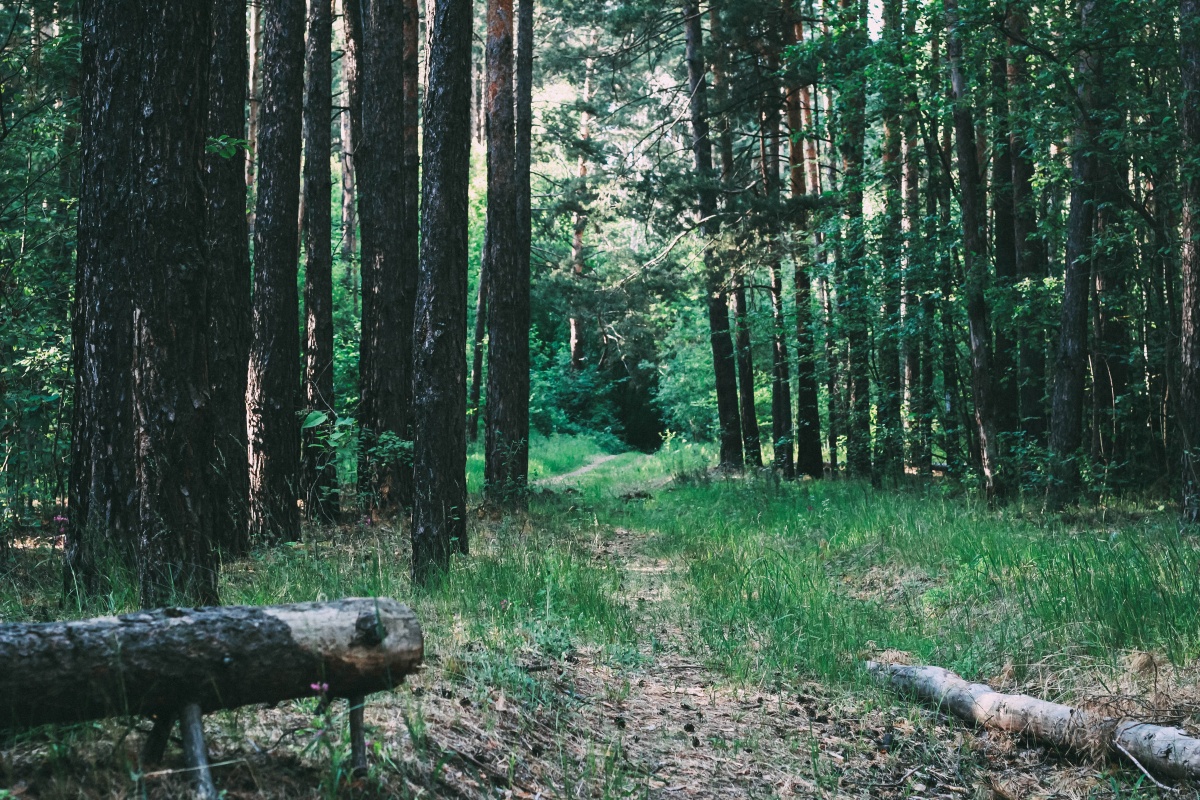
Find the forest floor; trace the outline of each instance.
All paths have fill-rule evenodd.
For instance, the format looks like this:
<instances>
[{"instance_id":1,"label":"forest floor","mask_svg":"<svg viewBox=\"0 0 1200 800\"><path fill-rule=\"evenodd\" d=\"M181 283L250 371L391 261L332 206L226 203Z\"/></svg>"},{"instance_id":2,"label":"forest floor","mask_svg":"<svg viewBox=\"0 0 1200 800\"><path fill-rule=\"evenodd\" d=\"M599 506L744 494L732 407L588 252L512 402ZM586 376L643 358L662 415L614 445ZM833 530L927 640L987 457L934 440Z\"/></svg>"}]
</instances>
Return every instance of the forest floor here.
<instances>
[{"instance_id":1,"label":"forest floor","mask_svg":"<svg viewBox=\"0 0 1200 800\"><path fill-rule=\"evenodd\" d=\"M593 446L559 440L542 443L529 515L502 517L477 508L472 515L472 553L436 588L416 593L407 585L407 531L385 521L309 530L302 545L263 552L225 569L222 590L227 603L269 603L365 594L391 595L414 605L426 631L426 667L396 692L370 697L366 715L373 763L366 779L348 780L344 706L317 715L316 699L210 715L205 721L218 785L229 798L354 797L600 797L1113 798L1159 796L1133 768L1052 753L1011 736L978 731L875 687L859 668L863 658L938 664L1001 688L1195 728L1200 716L1197 542L1176 529L1169 511L1125 504L1048 518L1035 508L982 509L945 487L885 492L846 482L783 484L766 477L724 478L706 471L707 451L683 444L659 454L605 454ZM114 720L24 732L0 744L0 797L175 797L187 790L176 747L162 768L146 771L137 762L145 721ZM48 588L56 584L57 556L48 545L26 548L0 590L3 620L98 613L107 609L60 610Z\"/></svg>"}]
</instances>

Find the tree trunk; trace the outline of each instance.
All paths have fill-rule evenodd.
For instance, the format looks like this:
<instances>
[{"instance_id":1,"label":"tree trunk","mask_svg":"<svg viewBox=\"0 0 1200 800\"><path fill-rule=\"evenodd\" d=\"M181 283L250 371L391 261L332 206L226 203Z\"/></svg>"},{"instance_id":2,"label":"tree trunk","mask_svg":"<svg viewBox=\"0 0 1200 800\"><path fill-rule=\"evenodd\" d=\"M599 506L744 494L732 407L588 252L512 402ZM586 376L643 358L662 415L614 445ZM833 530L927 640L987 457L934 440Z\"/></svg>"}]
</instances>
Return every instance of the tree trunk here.
<instances>
[{"instance_id":1,"label":"tree trunk","mask_svg":"<svg viewBox=\"0 0 1200 800\"><path fill-rule=\"evenodd\" d=\"M327 441L334 425L334 351L331 219L332 187L331 161L332 141L332 0L310 0L307 30L306 60L307 84L304 109L303 235L305 251L305 277L304 408L307 413L317 412L327 415L324 423L307 427L303 431L302 497L306 515L312 519L332 519L338 512L338 482L336 458Z\"/></svg>"},{"instance_id":2,"label":"tree trunk","mask_svg":"<svg viewBox=\"0 0 1200 800\"><path fill-rule=\"evenodd\" d=\"M843 233L840 253L838 303L848 347L847 372L849 412L846 421L847 467L851 477L868 477L872 472L869 320L871 316L864 271L866 254L864 222L864 155L867 125L866 116L867 93L864 69L859 62L866 46L865 20L860 19L860 0L839 0L841 22L849 29L839 37L839 59L845 74L841 76L839 107L841 124L838 133L838 147L842 161Z\"/></svg>"},{"instance_id":3,"label":"tree trunk","mask_svg":"<svg viewBox=\"0 0 1200 800\"><path fill-rule=\"evenodd\" d=\"M901 115L903 104L903 27L900 0L884 0L883 12L885 56L890 72L881 88L884 106L882 161L884 199L883 226L880 245L882 259L883 323L879 331L879 393L877 417L877 452L875 475L884 482L895 483L903 477L904 461L902 409L903 377L900 354L902 283L903 268L901 258L903 230L903 175Z\"/></svg>"},{"instance_id":4,"label":"tree trunk","mask_svg":"<svg viewBox=\"0 0 1200 800\"><path fill-rule=\"evenodd\" d=\"M421 247L414 336L415 496L412 533L414 582L423 583L447 568L452 550L467 551L466 504L466 342L468 187L471 137L462 135L469 125L472 3L468 0L437 0L427 59L430 84L424 111Z\"/></svg>"},{"instance_id":5,"label":"tree trunk","mask_svg":"<svg viewBox=\"0 0 1200 800\"><path fill-rule=\"evenodd\" d=\"M717 400L720 449L719 465L727 469L742 469L743 462L733 344L730 336L728 310L720 271L717 267L711 247L706 245L704 253L706 284L706 296ZM715 193L710 184L712 173L712 145L710 140L704 63L702 55L703 35L698 7L693 0L688 0L684 6L686 57L689 80L692 145L696 169L702 184L698 204L702 234L708 242L715 236L717 227L714 218L716 211Z\"/></svg>"},{"instance_id":6,"label":"tree trunk","mask_svg":"<svg viewBox=\"0 0 1200 800\"><path fill-rule=\"evenodd\" d=\"M1016 248L1016 271L1018 279L1035 284L1042 281L1048 273L1046 245L1038 231L1036 198L1033 191L1034 161L1030 146L1019 124L1011 124L1010 145L1012 156L1013 219ZM1045 393L1046 333L1035 316L1033 323L1025 325L1019 341L1019 403L1021 428L1034 444L1044 444L1046 430ZM1010 47L1008 66L1008 88L1012 117L1022 121L1028 114L1028 79L1025 53L1021 48ZM1022 9L1013 6L1009 19L1009 28L1016 37L1023 38L1027 20Z\"/></svg>"},{"instance_id":7,"label":"tree trunk","mask_svg":"<svg viewBox=\"0 0 1200 800\"><path fill-rule=\"evenodd\" d=\"M484 264L481 260L477 291L476 308L474 323L471 375L471 380L468 401L468 440L474 444L478 439L481 394L487 326L487 318L488 276Z\"/></svg>"},{"instance_id":8,"label":"tree trunk","mask_svg":"<svg viewBox=\"0 0 1200 800\"><path fill-rule=\"evenodd\" d=\"M755 398L753 355L748 306L744 283L744 266L735 263L736 248L723 241L720 251L713 256L724 267L728 264L729 282L729 310L733 314L735 355L740 411L740 423L745 464L754 468L762 468L761 446ZM730 118L727 108L729 103L727 69L728 44L723 40L721 23L722 3L715 0L710 5L710 31L713 55L712 68L714 101L717 107L717 129L716 146L720 164L720 181L725 194L722 207L727 219L733 219L737 211L733 193L734 163ZM729 227L727 222L721 228Z\"/></svg>"},{"instance_id":9,"label":"tree trunk","mask_svg":"<svg viewBox=\"0 0 1200 800\"><path fill-rule=\"evenodd\" d=\"M340 60L346 107L341 116L342 220L342 259L345 269L345 286L351 301L352 317L357 318L360 313L359 301L360 289L358 278L358 226L355 148L361 138L362 120L361 79L362 27L360 0L342 0L343 53Z\"/></svg>"},{"instance_id":10,"label":"tree trunk","mask_svg":"<svg viewBox=\"0 0 1200 800\"><path fill-rule=\"evenodd\" d=\"M584 237L588 219L583 210L583 199L586 195L586 184L589 168L586 150L590 137L590 105L592 98L592 77L594 69L593 59L589 57L586 61L582 94L582 109L580 115L579 138L584 151L579 155L577 173L579 184L577 191L580 209L575 212L573 224L572 273L576 280L580 281L584 273L585 265ZM582 369L585 357L583 345L582 322L577 312L569 318L569 355L571 368L577 370Z\"/></svg>"},{"instance_id":11,"label":"tree trunk","mask_svg":"<svg viewBox=\"0 0 1200 800\"><path fill-rule=\"evenodd\" d=\"M516 273L525 288L531 283L532 215L531 173L532 163L532 98L534 31L534 0L519 0L516 15L515 91L515 132L516 232ZM525 304L528 312L529 303L527 298Z\"/></svg>"},{"instance_id":12,"label":"tree trunk","mask_svg":"<svg viewBox=\"0 0 1200 800\"><path fill-rule=\"evenodd\" d=\"M1017 274L1017 241L1015 235L1013 165L1011 142L1012 127L1007 87L1008 61L1005 50L993 57L991 65L992 111L992 172L990 192L993 218L993 255L997 287L1012 305L1007 307L1017 308L1015 297ZM996 429L1000 435L1011 438L1020 432L1018 346L1013 319L998 319L995 327L994 390L994 413ZM1001 40L999 47L1007 47L1007 40ZM1009 447L1011 442L999 443Z\"/></svg>"},{"instance_id":13,"label":"tree trunk","mask_svg":"<svg viewBox=\"0 0 1200 800\"><path fill-rule=\"evenodd\" d=\"M372 0L364 23L363 94L363 137L356 143L356 154L362 257L362 319L360 349L360 421L364 434L359 468L360 492L366 492L375 508L388 513L412 502L412 472L399 442L411 440L413 302L416 276L404 257L406 216L403 27L405 0Z\"/></svg>"},{"instance_id":14,"label":"tree trunk","mask_svg":"<svg viewBox=\"0 0 1200 800\"><path fill-rule=\"evenodd\" d=\"M1200 171L1192 170L1183 183L1182 248L1183 278L1182 284L1181 371L1181 391L1179 405L1179 416L1183 449L1183 508L1185 521L1200 522ZM1186 144L1195 152L1200 145L1200 0L1181 0L1180 20L1183 90L1181 113Z\"/></svg>"},{"instance_id":15,"label":"tree trunk","mask_svg":"<svg viewBox=\"0 0 1200 800\"><path fill-rule=\"evenodd\" d=\"M975 127L962 64L963 50L956 0L946 0L948 39L947 48L951 71L951 87L960 191L960 202L964 232L962 251L964 264L971 364L972 393L975 407L974 421L979 443L979 462L984 492L989 499L995 497L1001 490L993 404L991 366L991 333L985 297L987 279L984 194L977 158Z\"/></svg>"},{"instance_id":16,"label":"tree trunk","mask_svg":"<svg viewBox=\"0 0 1200 800\"><path fill-rule=\"evenodd\" d=\"M1094 194L1097 166L1094 148L1091 114L1092 85L1098 66L1099 55L1086 51L1081 56L1077 71L1078 103L1077 122L1072 141L1072 181L1067 230L1066 268L1058 345L1055 358L1050 441L1055 503L1063 502L1078 490L1080 479L1079 453L1082 440L1084 392L1087 363L1087 315L1089 294L1090 256L1095 217ZM1081 6L1081 24L1086 32L1097 0L1084 0Z\"/></svg>"},{"instance_id":17,"label":"tree trunk","mask_svg":"<svg viewBox=\"0 0 1200 800\"><path fill-rule=\"evenodd\" d=\"M488 195L484 269L489 273L488 358L487 403L485 409L485 496L490 503L523 505L528 480L529 392L529 349L530 305L528 264L518 264L517 245L513 47L513 0L487 0L487 163Z\"/></svg>"},{"instance_id":18,"label":"tree trunk","mask_svg":"<svg viewBox=\"0 0 1200 800\"><path fill-rule=\"evenodd\" d=\"M211 417L216 449L210 485L217 545L228 556L241 556L249 549L247 509L249 486L246 431L246 400L251 312L251 275L244 162L236 147L229 151L205 155L205 187L207 192L210 286L217 288L207 294L209 380L212 386ZM246 4L240 1L214 5L212 20L213 33L209 80L208 135L241 140L246 136L247 58Z\"/></svg>"},{"instance_id":19,"label":"tree trunk","mask_svg":"<svg viewBox=\"0 0 1200 800\"><path fill-rule=\"evenodd\" d=\"M772 411L773 467L783 478L790 480L795 478L788 339L783 304L782 261L778 241L779 230L778 211L780 200L779 95L778 88L772 82L763 97L759 125L760 162L764 195L768 203L764 230L767 241L767 258L769 266L769 290L772 312ZM767 56L767 69L772 75L778 71L778 60L773 53Z\"/></svg>"},{"instance_id":20,"label":"tree trunk","mask_svg":"<svg viewBox=\"0 0 1200 800\"><path fill-rule=\"evenodd\" d=\"M248 120L246 174L246 187L252 190L255 188L255 177L257 173L259 119L263 97L262 93L263 61L262 55L263 43L263 18L264 4L260 2L249 2L248 70ZM250 210L248 224L253 236L253 209Z\"/></svg>"},{"instance_id":21,"label":"tree trunk","mask_svg":"<svg viewBox=\"0 0 1200 800\"><path fill-rule=\"evenodd\" d=\"M17 728L43 724L82 721L110 716L169 714L192 702L207 711L314 696L349 697L390 689L418 667L423 657L423 637L419 623L409 608L387 598L354 598L335 601L263 607L237 606L197 608L168 608L73 622L7 625L0 629L0 657L9 667L0 678L0 726Z\"/></svg>"},{"instance_id":22,"label":"tree trunk","mask_svg":"<svg viewBox=\"0 0 1200 800\"><path fill-rule=\"evenodd\" d=\"M71 476L72 515L67 588L103 592L116 569L134 567L143 602L154 602L173 595L189 601L216 601L216 563L208 482L214 447L209 392L206 303L208 252L203 172L208 110L210 7L203 2L187 9L149 7L127 0L88 3L83 10L83 140L75 351L77 381L75 466Z\"/></svg>"},{"instance_id":23,"label":"tree trunk","mask_svg":"<svg viewBox=\"0 0 1200 800\"><path fill-rule=\"evenodd\" d=\"M1125 756L1141 767L1167 777L1190 779L1200 778L1200 742L1181 729L1139 722L1135 720L1101 717L1094 713L1024 695L1001 694L985 684L970 684L957 675L939 667L868 663L867 668L875 677L893 688L946 710L963 720L987 728L1018 734L1060 750L1073 751L1089 758L1106 753L1114 757Z\"/></svg>"},{"instance_id":24,"label":"tree trunk","mask_svg":"<svg viewBox=\"0 0 1200 800\"><path fill-rule=\"evenodd\" d=\"M298 247L296 228L299 211L305 16L305 0L262 0L264 25L263 61L264 65L263 99L259 122L257 211L254 235L255 264L252 333L247 401L250 472L250 523L252 536L271 542L298 540L301 523L297 503L300 472L300 423L297 414L300 384L297 281Z\"/></svg>"}]
</instances>

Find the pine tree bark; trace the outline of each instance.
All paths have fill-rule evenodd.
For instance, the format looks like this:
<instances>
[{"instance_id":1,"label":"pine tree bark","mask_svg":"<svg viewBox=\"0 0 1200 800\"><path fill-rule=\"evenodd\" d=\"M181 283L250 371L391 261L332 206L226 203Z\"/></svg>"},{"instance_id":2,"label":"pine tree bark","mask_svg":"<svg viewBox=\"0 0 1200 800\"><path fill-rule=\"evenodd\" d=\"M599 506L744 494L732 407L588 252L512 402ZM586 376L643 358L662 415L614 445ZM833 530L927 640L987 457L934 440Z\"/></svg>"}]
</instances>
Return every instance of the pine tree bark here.
<instances>
[{"instance_id":1,"label":"pine tree bark","mask_svg":"<svg viewBox=\"0 0 1200 800\"><path fill-rule=\"evenodd\" d=\"M1182 291L1181 364L1181 388L1179 414L1183 452L1183 478L1182 495L1184 519L1192 523L1200 522L1200 172L1194 169L1187 173L1183 182L1182 249L1183 274ZM1195 152L1200 148L1200 0L1181 0L1180 9L1181 42L1180 51L1184 91L1181 107L1185 144Z\"/></svg>"},{"instance_id":2,"label":"pine tree bark","mask_svg":"<svg viewBox=\"0 0 1200 800\"><path fill-rule=\"evenodd\" d=\"M530 275L532 248L532 205L531 182L532 154L532 113L534 29L534 0L518 0L516 15L515 92L515 158L517 249L518 268L525 275Z\"/></svg>"},{"instance_id":3,"label":"pine tree bark","mask_svg":"<svg viewBox=\"0 0 1200 800\"><path fill-rule=\"evenodd\" d=\"M311 0L308 11L306 57L307 85L304 104L303 231L305 266L304 409L306 413L318 412L327 415L326 422L303 430L302 497L308 518L332 519L336 516L339 504L336 459L322 442L332 430L334 419L334 348L331 219L332 185L331 157L332 149L332 0Z\"/></svg>"},{"instance_id":4,"label":"pine tree bark","mask_svg":"<svg viewBox=\"0 0 1200 800\"><path fill-rule=\"evenodd\" d=\"M471 0L438 0L432 20L427 62L430 83L424 111L421 252L414 335L415 496L412 533L413 581L424 583L448 568L452 550L467 551L466 506L466 364L467 240L470 137L462 135L470 123Z\"/></svg>"},{"instance_id":5,"label":"pine tree bark","mask_svg":"<svg viewBox=\"0 0 1200 800\"><path fill-rule=\"evenodd\" d=\"M374 508L389 513L412 502L412 470L398 447L400 441L411 441L412 407L412 351L413 307L416 277L405 255L406 195L404 161L404 0L372 0L364 26L362 74L363 137L355 144L361 231L362 318L360 348L360 422L365 434L360 453L360 492L366 491Z\"/></svg>"},{"instance_id":6,"label":"pine tree bark","mask_svg":"<svg viewBox=\"0 0 1200 800\"><path fill-rule=\"evenodd\" d=\"M1071 152L1072 181L1067 226L1066 265L1063 300L1060 313L1060 329L1054 367L1054 382L1051 411L1050 447L1052 458L1053 494L1056 503L1064 502L1078 490L1080 481L1079 453L1082 442L1084 392L1087 364L1087 334L1091 244L1094 231L1097 161L1094 148L1091 114L1093 82L1098 56L1086 50L1081 56L1077 70L1078 111ZM1087 31L1096 8L1096 0L1084 0L1080 8L1082 28Z\"/></svg>"},{"instance_id":7,"label":"pine tree bark","mask_svg":"<svg viewBox=\"0 0 1200 800\"><path fill-rule=\"evenodd\" d=\"M991 372L991 332L984 292L987 279L984 196L977 154L974 122L962 63L963 47L959 25L957 0L946 0L947 30L947 51L951 72L951 87L962 218L964 231L962 252L964 265L971 365L971 382L974 405L974 421L979 443L979 463L983 489L989 499L1001 492Z\"/></svg>"},{"instance_id":8,"label":"pine tree bark","mask_svg":"<svg viewBox=\"0 0 1200 800\"><path fill-rule=\"evenodd\" d=\"M514 35L513 0L487 0L486 90L488 199L484 258L489 276L488 355L488 379L485 415L485 462L484 495L490 503L523 505L527 488L529 420L529 348L530 305L528 264L520 265L518 255L513 42Z\"/></svg>"},{"instance_id":9,"label":"pine tree bark","mask_svg":"<svg viewBox=\"0 0 1200 800\"><path fill-rule=\"evenodd\" d=\"M584 274L585 264L584 236L587 226L588 218L583 209L583 201L586 191L586 182L589 170L589 163L586 152L581 153L578 160L577 175L579 182L578 193L580 197L580 208L575 212L573 224L572 265L572 272L576 281L581 281ZM590 104L592 100L592 78L594 70L594 60L589 57L585 63L584 79L581 98L583 107L580 114L579 140L582 146L586 148L590 139L590 125L591 119ZM583 367L585 357L582 328L583 322L578 313L574 313L569 319L569 358L572 369L579 370Z\"/></svg>"},{"instance_id":10,"label":"pine tree bark","mask_svg":"<svg viewBox=\"0 0 1200 800\"><path fill-rule=\"evenodd\" d=\"M246 429L246 399L251 313L251 275L245 175L241 152L208 153L205 158L205 184L208 200L208 234L210 253L210 285L218 289L207 294L209 376L212 386L211 413L216 448L210 485L217 545L227 557L243 555L249 547L247 507L249 487ZM214 4L212 19L212 47L208 86L209 95L208 136L245 139L247 128L246 104L248 75L246 4L242 2Z\"/></svg>"},{"instance_id":11,"label":"pine tree bark","mask_svg":"<svg viewBox=\"0 0 1200 800\"><path fill-rule=\"evenodd\" d=\"M294 541L299 538L300 421L297 416L300 384L297 272L298 262L297 223L299 212L303 87L305 9L304 0L262 0L264 34L263 53L263 96L259 121L258 162L258 190L254 236L255 266L251 349L247 399L250 472L250 527L252 536L269 542Z\"/></svg>"},{"instance_id":12,"label":"pine tree bark","mask_svg":"<svg viewBox=\"0 0 1200 800\"><path fill-rule=\"evenodd\" d=\"M76 466L72 472L72 548L68 550L68 588L103 590L114 569L134 568L142 602L150 605L170 597L202 602L215 602L217 562L208 485L214 450L207 357L208 246L203 168L208 120L209 39L212 34L211 5L201 2L184 9L151 7L127 0L104 0L83 6L83 138L75 357L77 369Z\"/></svg>"},{"instance_id":13,"label":"pine tree bark","mask_svg":"<svg viewBox=\"0 0 1200 800\"><path fill-rule=\"evenodd\" d=\"M717 399L720 450L719 463L723 469L741 469L744 463L741 439L733 345L729 329L729 314L721 275L710 246L706 246L704 254L706 282L706 296ZM689 80L692 145L696 169L702 183L698 205L702 234L710 242L716 233L716 194L708 184L712 176L712 144L710 140L704 63L702 55L703 35L698 7L694 0L687 0L684 5L686 59Z\"/></svg>"}]
</instances>

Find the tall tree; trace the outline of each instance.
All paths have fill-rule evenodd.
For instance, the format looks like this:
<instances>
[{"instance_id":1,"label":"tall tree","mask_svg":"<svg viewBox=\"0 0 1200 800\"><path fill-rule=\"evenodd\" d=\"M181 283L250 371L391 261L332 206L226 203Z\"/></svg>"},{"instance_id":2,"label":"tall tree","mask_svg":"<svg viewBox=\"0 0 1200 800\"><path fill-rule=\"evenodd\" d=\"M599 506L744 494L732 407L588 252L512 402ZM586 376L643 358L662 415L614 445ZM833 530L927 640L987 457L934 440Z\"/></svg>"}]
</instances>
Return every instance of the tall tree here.
<instances>
[{"instance_id":1,"label":"tall tree","mask_svg":"<svg viewBox=\"0 0 1200 800\"><path fill-rule=\"evenodd\" d=\"M698 207L701 231L707 241L704 252L706 300L717 397L720 450L719 463L724 468L741 469L744 463L741 439L733 345L729 329L729 315L720 271L717 267L710 243L717 232L715 193L712 186L712 144L709 137L709 129L702 27L698 8L694 0L685 0L684 9L686 60L689 80L692 147L696 170L701 183Z\"/></svg>"},{"instance_id":2,"label":"tall tree","mask_svg":"<svg viewBox=\"0 0 1200 800\"><path fill-rule=\"evenodd\" d=\"M522 267L518 257L516 203L513 36L513 0L487 0L487 154L488 198L484 267L489 276L488 379L485 421L485 494L492 503L522 501L527 484L529 421L529 355L528 340L530 319L528 262Z\"/></svg>"},{"instance_id":3,"label":"tall tree","mask_svg":"<svg viewBox=\"0 0 1200 800\"><path fill-rule=\"evenodd\" d=\"M796 379L795 466L797 474L820 480L823 476L818 388L816 377L816 358L812 316L810 263L812 258L810 216L806 203L811 176L815 177L815 150L806 156L806 149L814 148L806 133L804 114L810 103L808 85L802 80L796 80L787 89L785 101L789 134L789 164L791 200L796 205L795 224L798 236L798 245L794 253L795 342L797 355ZM803 40L803 23L794 14L784 10L784 44L794 45ZM811 179L811 189L816 190L816 181ZM791 5L785 0L785 10Z\"/></svg>"},{"instance_id":4,"label":"tall tree","mask_svg":"<svg viewBox=\"0 0 1200 800\"><path fill-rule=\"evenodd\" d=\"M309 414L325 415L325 422L306 421L304 427L302 494L306 514L312 518L332 518L338 507L336 462L320 443L332 429L334 412L334 348L331 219L332 185L331 155L332 147L332 0L310 0L308 14L306 56L307 84L304 103L303 230L305 269L304 409Z\"/></svg>"},{"instance_id":5,"label":"tall tree","mask_svg":"<svg viewBox=\"0 0 1200 800\"><path fill-rule=\"evenodd\" d=\"M258 150L258 184L254 238L254 294L247 404L250 471L250 534L268 541L294 541L301 535L298 501L300 470L300 421L297 416L300 385L298 319L298 237L303 91L305 0L262 0L263 27L263 96L260 108Z\"/></svg>"},{"instance_id":6,"label":"tall tree","mask_svg":"<svg viewBox=\"0 0 1200 800\"><path fill-rule=\"evenodd\" d=\"M904 73L903 26L901 0L885 0L882 7L884 60L880 91L883 100L882 163L884 204L880 246L883 297L882 302L883 319L879 332L879 392L877 418L877 451L875 474L879 478L893 483L903 475L903 433L902 410L903 385L900 354L903 200L902 124Z\"/></svg>"},{"instance_id":7,"label":"tall tree","mask_svg":"<svg viewBox=\"0 0 1200 800\"><path fill-rule=\"evenodd\" d=\"M865 274L866 244L864 225L864 157L867 128L867 89L863 62L867 38L864 3L859 0L839 0L839 31L836 44L839 75L837 144L842 163L843 227L837 267L838 275L837 297L846 337L847 351L846 373L849 390L846 429L847 468L852 477L867 477L872 472L870 382L869 378L871 313Z\"/></svg>"},{"instance_id":8,"label":"tall tree","mask_svg":"<svg viewBox=\"0 0 1200 800\"><path fill-rule=\"evenodd\" d=\"M1045 242L1038 230L1037 203L1033 188L1035 165L1025 128L1028 124L1029 112L1027 55L1020 43L1024 40L1028 14L1019 3L1010 7L1007 24L1013 40L1010 44L1008 64L1008 86L1010 121L1010 150L1012 154L1012 190L1014 237L1016 244L1016 272L1019 279L1035 286L1047 273L1047 251ZM1021 331L1019 346L1019 393L1020 427L1036 444L1044 444L1046 425L1044 406L1046 390L1045 379L1046 333L1037 317Z\"/></svg>"},{"instance_id":9,"label":"tall tree","mask_svg":"<svg viewBox=\"0 0 1200 800\"><path fill-rule=\"evenodd\" d=\"M1184 174L1184 203L1182 219L1183 262L1183 281L1181 343L1181 369L1182 383L1179 407L1179 418L1183 442L1183 499L1184 519L1193 523L1200 521L1200 169L1190 164ZM1185 144L1194 154L1200 146L1200 0L1180 0L1180 53L1184 91L1181 107Z\"/></svg>"},{"instance_id":10,"label":"tall tree","mask_svg":"<svg viewBox=\"0 0 1200 800\"><path fill-rule=\"evenodd\" d=\"M372 0L364 24L364 55L362 65L363 137L355 146L361 232L362 316L359 369L360 377L360 422L365 434L359 468L360 492L368 491L378 509L387 511L412 502L412 473L399 442L411 440L413 307L416 277L405 257L404 86L403 34L404 0Z\"/></svg>"},{"instance_id":11,"label":"tall tree","mask_svg":"<svg viewBox=\"0 0 1200 800\"><path fill-rule=\"evenodd\" d=\"M987 275L984 194L976 147L975 128L963 60L963 42L957 0L946 0L947 34L947 52L951 73L951 90L960 194L959 198L964 231L962 252L964 265L971 362L971 383L975 409L974 415L979 444L979 460L983 486L987 497L992 498L1000 491L998 454L993 407L991 364L991 332L985 297Z\"/></svg>"},{"instance_id":12,"label":"tall tree","mask_svg":"<svg viewBox=\"0 0 1200 800\"><path fill-rule=\"evenodd\" d=\"M185 8L147 6L130 0L98 0L82 6L84 88L82 95L83 141L76 312L76 465L71 474L72 522L68 552L68 587L103 590L103 577L122 564L135 567L142 603L156 606L176 597L185 602L211 603L217 600L213 513L208 490L210 461L214 454L210 412L205 302L209 275L203 166L208 118L209 41L212 34L210 4L197 3Z\"/></svg>"},{"instance_id":13,"label":"tall tree","mask_svg":"<svg viewBox=\"0 0 1200 800\"><path fill-rule=\"evenodd\" d=\"M470 93L472 5L470 0L438 0L432 20L427 60L429 83L424 110L421 245L414 334L414 443L415 493L412 530L413 580L421 584L448 568L450 555L455 550L468 551L466 520L466 441L465 418L468 187L471 137L463 135L470 122Z\"/></svg>"},{"instance_id":14,"label":"tall tree","mask_svg":"<svg viewBox=\"0 0 1200 800\"><path fill-rule=\"evenodd\" d=\"M361 136L362 120L361 75L362 37L361 2L357 0L342 0L342 39L343 49L339 60L345 107L340 112L340 131L342 235L342 259L345 269L345 286L350 297L353 317L359 316L358 241L357 189L354 149Z\"/></svg>"},{"instance_id":15,"label":"tall tree","mask_svg":"<svg viewBox=\"0 0 1200 800\"><path fill-rule=\"evenodd\" d=\"M244 1L213 4L211 58L208 82L209 100L208 133L220 142L205 157L205 185L208 201L208 234L210 253L210 285L218 289L207 294L209 380L212 384L211 415L216 450L211 488L217 543L227 555L240 555L248 549L247 503L249 484L246 431L246 400L250 326L251 276L244 162L237 156L237 142L246 137L247 72L248 68L246 10Z\"/></svg>"},{"instance_id":16,"label":"tall tree","mask_svg":"<svg viewBox=\"0 0 1200 800\"><path fill-rule=\"evenodd\" d=\"M1081 54L1077 68L1077 102L1076 123L1071 142L1071 180L1070 203L1067 225L1066 263L1058 342L1055 358L1050 439L1054 493L1059 501L1070 497L1078 487L1080 478L1079 451L1082 441L1084 394L1087 363L1087 315L1089 295L1090 257L1095 215L1095 184L1097 168L1091 107L1100 55L1086 48ZM1080 24L1085 33L1090 29L1098 0L1084 0L1080 7Z\"/></svg>"}]
</instances>

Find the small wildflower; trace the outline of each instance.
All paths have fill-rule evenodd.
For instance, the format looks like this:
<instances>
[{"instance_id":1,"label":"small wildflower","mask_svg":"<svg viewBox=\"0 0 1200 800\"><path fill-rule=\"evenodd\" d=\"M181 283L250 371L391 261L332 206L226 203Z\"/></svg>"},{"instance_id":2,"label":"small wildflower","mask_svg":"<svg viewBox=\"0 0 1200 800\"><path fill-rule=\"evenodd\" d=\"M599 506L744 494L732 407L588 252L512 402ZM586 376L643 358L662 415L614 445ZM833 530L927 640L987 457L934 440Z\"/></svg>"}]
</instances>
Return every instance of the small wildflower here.
<instances>
[{"instance_id":1,"label":"small wildflower","mask_svg":"<svg viewBox=\"0 0 1200 800\"><path fill-rule=\"evenodd\" d=\"M506 612L510 609L512 605L510 601L506 599L502 599L499 604L500 609L502 612Z\"/></svg>"},{"instance_id":2,"label":"small wildflower","mask_svg":"<svg viewBox=\"0 0 1200 800\"><path fill-rule=\"evenodd\" d=\"M327 683L321 682L310 684L310 688L315 692L319 694L324 694L328 692L329 686Z\"/></svg>"}]
</instances>

